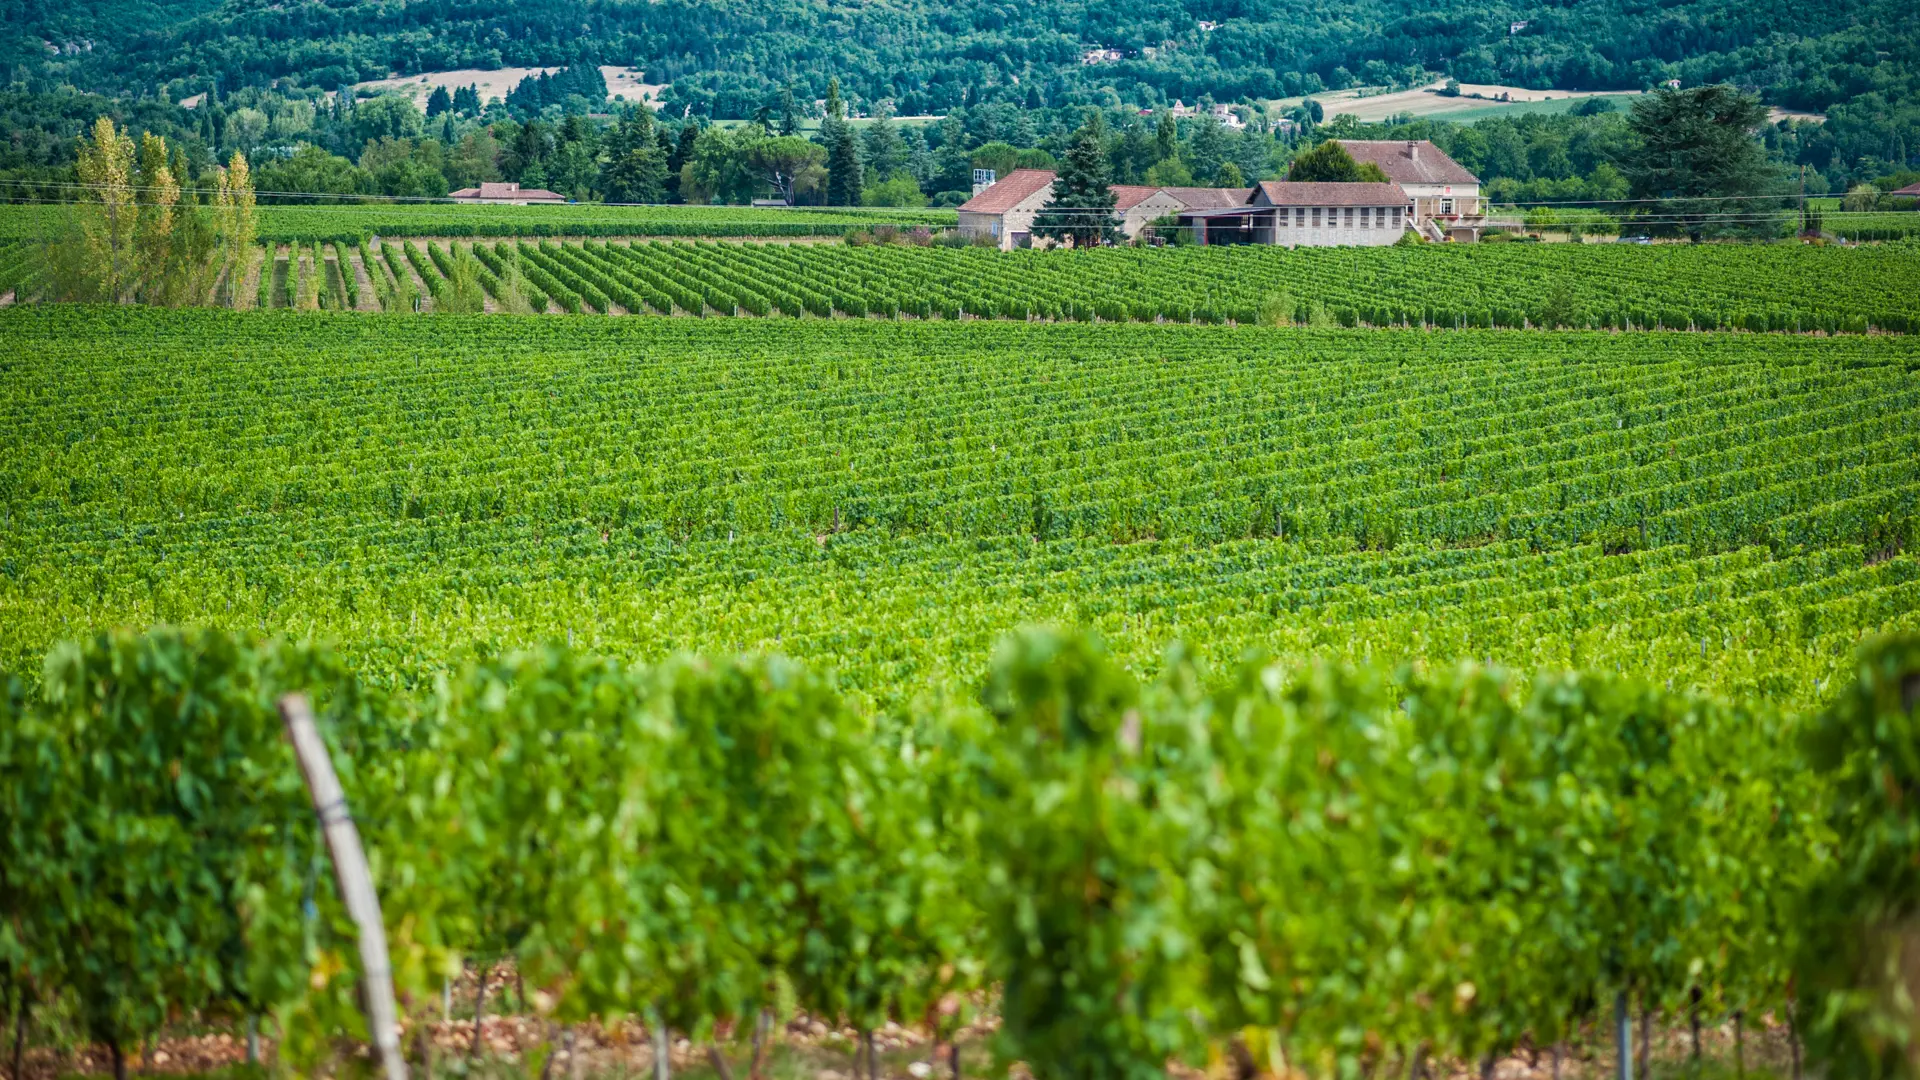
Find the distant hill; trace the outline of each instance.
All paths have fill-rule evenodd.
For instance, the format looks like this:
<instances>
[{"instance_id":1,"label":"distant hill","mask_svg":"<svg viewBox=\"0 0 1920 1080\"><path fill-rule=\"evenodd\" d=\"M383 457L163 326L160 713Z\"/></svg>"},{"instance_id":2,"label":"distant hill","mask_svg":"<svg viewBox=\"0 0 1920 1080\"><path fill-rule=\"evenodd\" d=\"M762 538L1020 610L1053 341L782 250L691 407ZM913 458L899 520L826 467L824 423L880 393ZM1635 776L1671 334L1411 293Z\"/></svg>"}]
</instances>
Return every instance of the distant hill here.
<instances>
[{"instance_id":1,"label":"distant hill","mask_svg":"<svg viewBox=\"0 0 1920 1080\"><path fill-rule=\"evenodd\" d=\"M400 75L464 68L533 67L583 62L636 66L680 108L719 117L746 116L789 83L804 100L819 96L833 74L857 103L892 97L901 113L934 114L981 100L1053 105L1083 102L1277 98L1359 85L1425 83L1425 71L1471 83L1501 83L1540 89L1631 90L1665 81L1731 81L1759 90L1778 107L1815 111L1870 93L1894 103L1919 100L1920 28L1908 0L1847 0L1819 5L1743 0L1444 0L1438 5L1399 0L1358 0L1333 7L1308 0L1064 0L1019 4L973 0L838 4L824 0L599 2L540 0L228 0L76 0L10 0L0 55L16 76L39 71L86 88L186 96L219 79L226 88L290 77L325 88Z\"/></svg>"}]
</instances>

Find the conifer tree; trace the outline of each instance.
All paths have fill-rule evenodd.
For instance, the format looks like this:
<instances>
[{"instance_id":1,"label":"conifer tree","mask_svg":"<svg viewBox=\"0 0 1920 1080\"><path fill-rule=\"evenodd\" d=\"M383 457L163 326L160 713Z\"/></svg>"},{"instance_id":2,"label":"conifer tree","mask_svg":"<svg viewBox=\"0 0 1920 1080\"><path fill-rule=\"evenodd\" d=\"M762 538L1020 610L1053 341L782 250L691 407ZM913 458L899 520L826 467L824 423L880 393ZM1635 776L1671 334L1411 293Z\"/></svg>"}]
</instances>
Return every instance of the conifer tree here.
<instances>
[{"instance_id":1,"label":"conifer tree","mask_svg":"<svg viewBox=\"0 0 1920 1080\"><path fill-rule=\"evenodd\" d=\"M830 205L858 205L861 200L863 175L856 141L850 124L845 117L837 78L830 80L826 103L826 115L823 125L823 134L827 149L827 185L826 202Z\"/></svg>"},{"instance_id":2,"label":"conifer tree","mask_svg":"<svg viewBox=\"0 0 1920 1080\"><path fill-rule=\"evenodd\" d=\"M1711 85L1676 91L1661 89L1633 101L1627 125L1640 139L1621 159L1621 169L1630 184L1630 196L1638 202L1636 213L1649 219L1648 227L1657 232L1685 235L1696 242L1708 237L1777 235L1781 224L1775 213L1783 206L1763 196L1780 193L1781 174L1755 133L1767 123L1767 108L1758 99L1728 85Z\"/></svg>"},{"instance_id":3,"label":"conifer tree","mask_svg":"<svg viewBox=\"0 0 1920 1080\"><path fill-rule=\"evenodd\" d=\"M1056 175L1050 200L1034 219L1033 232L1037 235L1073 244L1076 248L1111 243L1117 237L1117 219L1113 211L1117 199L1110 185L1108 158L1104 144L1104 128L1095 112L1078 131Z\"/></svg>"},{"instance_id":4,"label":"conifer tree","mask_svg":"<svg viewBox=\"0 0 1920 1080\"><path fill-rule=\"evenodd\" d=\"M892 109L884 104L875 110L873 121L863 134L865 164L870 173L869 181L875 183L887 180L907 165L907 147L891 117Z\"/></svg>"},{"instance_id":5,"label":"conifer tree","mask_svg":"<svg viewBox=\"0 0 1920 1080\"><path fill-rule=\"evenodd\" d=\"M777 130L777 134L784 137L799 135L800 121L797 103L791 85L787 85L781 90L780 113Z\"/></svg>"}]
</instances>

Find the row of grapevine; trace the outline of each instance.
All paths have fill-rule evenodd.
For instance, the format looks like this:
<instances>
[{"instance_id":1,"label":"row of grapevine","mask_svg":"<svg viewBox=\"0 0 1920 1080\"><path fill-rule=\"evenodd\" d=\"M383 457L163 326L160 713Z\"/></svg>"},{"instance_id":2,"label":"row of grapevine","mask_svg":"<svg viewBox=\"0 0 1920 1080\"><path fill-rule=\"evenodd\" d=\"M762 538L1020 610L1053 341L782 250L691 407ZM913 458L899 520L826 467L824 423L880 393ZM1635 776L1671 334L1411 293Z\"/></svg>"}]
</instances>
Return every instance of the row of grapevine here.
<instances>
[{"instance_id":1,"label":"row of grapevine","mask_svg":"<svg viewBox=\"0 0 1920 1080\"><path fill-rule=\"evenodd\" d=\"M347 641L354 662L410 679L471 647L531 644L590 628L611 649L776 650L838 669L874 698L908 698L925 683L977 675L993 632L1037 620L1093 626L1146 668L1175 634L1218 662L1256 644L1282 655L1490 656L1523 667L1610 666L1708 688L1807 699L1840 668L1860 632L1915 624L1920 398L1906 337L1653 339L1641 336L1207 331L1187 328L752 320L251 319L238 314L27 307L0 314L22 357L0 373L0 663L27 665L74 626L202 620L238 629L287 625Z\"/></svg>"},{"instance_id":2,"label":"row of grapevine","mask_svg":"<svg viewBox=\"0 0 1920 1080\"><path fill-rule=\"evenodd\" d=\"M566 310L606 310L593 296L624 295L628 312L961 318L1220 323L1291 322L1305 324L1471 328L1572 327L1598 329L1825 333L1906 332L1920 326L1920 307L1900 282L1920 271L1920 257L1910 245L1868 250L1724 247L1655 250L1594 246L1547 251L1521 246L1352 250L1248 248L1005 253L970 249L695 242L568 243L545 240L534 246L542 273L582 302Z\"/></svg>"},{"instance_id":3,"label":"row of grapevine","mask_svg":"<svg viewBox=\"0 0 1920 1080\"><path fill-rule=\"evenodd\" d=\"M1920 302L1906 283L1920 271L1920 246L1908 243L1869 248L1583 245L1431 245L1408 249L1287 249L1263 247L1014 251L899 246L543 239L477 242L458 249L497 262L501 251L524 252L531 279L565 311L827 317L1249 324L1487 329L1553 328L1781 333L1908 333L1920 327ZM313 302L288 292L286 306L332 308L332 272L323 261L313 265ZM317 243L304 241L288 247L296 269ZM377 248L383 258L413 242L389 239ZM511 301L495 304L502 311L547 310ZM444 241L428 246L452 259L454 250ZM288 288L303 287L304 275L290 273ZM343 283L355 269L336 262Z\"/></svg>"},{"instance_id":4,"label":"row of grapevine","mask_svg":"<svg viewBox=\"0 0 1920 1080\"><path fill-rule=\"evenodd\" d=\"M694 205L608 206L589 204L510 206L439 203L344 203L339 205L259 205L258 236L264 241L282 243L339 242L353 244L380 237L786 237L837 236L888 225L902 230L954 228L958 218L953 209L911 208L698 206ZM27 241L53 234L64 209L56 205L0 204L0 239Z\"/></svg>"},{"instance_id":5,"label":"row of grapevine","mask_svg":"<svg viewBox=\"0 0 1920 1080\"><path fill-rule=\"evenodd\" d=\"M1436 1053L1470 1060L1555 1040L1622 994L1674 1015L1810 1014L1815 1054L1841 1063L1889 1053L1863 1011L1807 1013L1794 991L1821 1001L1872 990L1874 974L1823 949L1871 949L1876 917L1912 914L1911 867L1882 847L1887 830L1912 830L1915 816L1880 777L1912 772L1891 732L1914 724L1915 640L1874 645L1802 758L1795 716L1598 675L1544 675L1524 688L1496 670L1247 664L1217 683L1176 652L1161 677L1141 685L1088 637L1031 632L1003 642L979 700L866 718L816 676L781 660L675 660L642 669L555 647L472 664L417 698L377 690L324 653L200 633L113 634L53 651L37 695L15 680L0 699L0 794L9 817L43 826L0 833L0 972L44 1002L63 997L90 1034L122 1053L179 1010L278 1016L284 1061L312 1064L341 1036L361 1038L344 912L316 867L316 835L272 702L289 689L314 695L375 865L402 999L423 1002L465 956L510 954L557 1022L635 1015L703 1041L785 1001L869 1030L890 1019L955 1024L950 995L998 987L1002 1051L1042 1076L1164 1076L1165 1062L1233 1052L1273 1075L1351 1076Z\"/></svg>"}]
</instances>

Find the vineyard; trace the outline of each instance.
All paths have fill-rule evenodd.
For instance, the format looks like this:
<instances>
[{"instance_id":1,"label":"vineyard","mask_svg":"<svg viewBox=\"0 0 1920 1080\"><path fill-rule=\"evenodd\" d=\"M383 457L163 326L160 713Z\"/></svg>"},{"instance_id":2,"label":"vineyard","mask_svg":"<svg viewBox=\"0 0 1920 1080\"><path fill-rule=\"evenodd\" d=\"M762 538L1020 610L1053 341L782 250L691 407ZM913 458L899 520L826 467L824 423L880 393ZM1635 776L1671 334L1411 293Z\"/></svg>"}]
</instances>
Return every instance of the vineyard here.
<instances>
[{"instance_id":1,"label":"vineyard","mask_svg":"<svg viewBox=\"0 0 1920 1080\"><path fill-rule=\"evenodd\" d=\"M1847 662L1860 631L1912 623L1920 594L1912 533L1920 487L1920 348L1904 337L1255 331L1159 326L653 320L364 319L46 307L0 311L0 331L21 346L0 374L0 514L7 541L0 593L0 662L25 670L75 627L185 622L336 638L355 664L416 672L465 655L564 639L627 655L768 650L838 669L862 694L897 703L929 683L978 679L993 638L1026 621L1098 628L1127 663L1148 663L1172 637L1227 665L1250 643L1290 656L1488 657L1519 668L1618 668L1685 686L1810 702Z\"/></svg>"},{"instance_id":2,"label":"vineyard","mask_svg":"<svg viewBox=\"0 0 1920 1080\"><path fill-rule=\"evenodd\" d=\"M1253 247L1017 251L896 244L848 246L686 241L605 242L400 240L373 244L337 241L267 244L256 259L258 286L234 289L235 305L373 311L447 310L825 318L988 319L1485 328L1547 327L1814 332L1909 332L1920 327L1920 247L1905 244L1860 248L1586 245L1435 245L1414 248L1284 249ZM31 299L31 249L0 250L0 279ZM447 298L462 265L473 300L463 309Z\"/></svg>"},{"instance_id":3,"label":"vineyard","mask_svg":"<svg viewBox=\"0 0 1920 1080\"><path fill-rule=\"evenodd\" d=\"M413 1061L428 1059L443 986L476 960L510 961L539 1041L527 1074L633 1019L660 1049L684 1037L720 1076L761 1073L765 1014L839 1018L862 1050L891 1021L949 1040L990 1011L998 1069L1017 1059L1037 1078L1161 1079L1169 1061L1277 1078L1413 1074L1429 1059L1473 1076L1531 1054L1597 1077L1617 1024L1706 1027L1803 1051L1830 1076L1900 1076L1874 968L1920 892L1911 850L1920 623L1920 340L1905 334L1527 333L898 318L517 319L399 315L468 286L548 300L623 265L681 289L712 247L327 242L290 246L246 300L318 313L19 304L1 311L0 674L0 999L60 1010L119 1059L175 1017L266 1018L282 1061L304 1072L337 1067L343 1039L365 1043L351 922L334 891L274 703L290 690L311 696L372 859ZM1575 303L1631 296L1637 257L1701 279L1689 311L1757 297L1816 318L1902 318L1901 249L1595 250ZM1224 258L1250 295L1340 288L1334 255L1235 250L1054 253L743 244L741 290L786 266L873 267L865 292L921 286L913 265L1033 268L979 278L1063 301L1098 258L1141 265L1124 302L1162 287L1151 259ZM1532 265L1544 248L1393 250L1455 274Z\"/></svg>"},{"instance_id":4,"label":"vineyard","mask_svg":"<svg viewBox=\"0 0 1920 1080\"><path fill-rule=\"evenodd\" d=\"M421 202L326 206L298 205L264 205L259 208L258 238L281 243L341 242L351 244L379 236L415 237L678 236L732 237L837 236L878 225L951 227L957 218L952 210L664 205L658 206L550 205L510 206ZM69 210L61 206L0 205L0 238L26 240L42 238Z\"/></svg>"}]
</instances>

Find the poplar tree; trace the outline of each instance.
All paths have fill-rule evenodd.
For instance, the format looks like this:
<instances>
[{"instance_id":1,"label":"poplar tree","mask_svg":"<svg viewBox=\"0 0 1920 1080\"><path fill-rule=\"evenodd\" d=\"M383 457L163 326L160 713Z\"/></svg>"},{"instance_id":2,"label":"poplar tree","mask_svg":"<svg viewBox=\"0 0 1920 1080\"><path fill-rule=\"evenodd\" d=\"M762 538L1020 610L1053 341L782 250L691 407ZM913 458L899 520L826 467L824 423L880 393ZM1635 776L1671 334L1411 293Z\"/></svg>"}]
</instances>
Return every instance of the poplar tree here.
<instances>
[{"instance_id":1,"label":"poplar tree","mask_svg":"<svg viewBox=\"0 0 1920 1080\"><path fill-rule=\"evenodd\" d=\"M218 171L216 197L229 299L252 261L256 231L255 198L248 162L243 154L235 151L226 168Z\"/></svg>"},{"instance_id":2,"label":"poplar tree","mask_svg":"<svg viewBox=\"0 0 1920 1080\"><path fill-rule=\"evenodd\" d=\"M85 257L86 299L118 300L134 282L134 243L138 209L133 183L134 147L132 139L118 130L111 118L103 115L95 121L92 138L81 137L77 151L76 172L83 187L82 197L88 206L82 217Z\"/></svg>"},{"instance_id":3,"label":"poplar tree","mask_svg":"<svg viewBox=\"0 0 1920 1080\"><path fill-rule=\"evenodd\" d=\"M137 266L135 274L144 298L150 301L169 305L179 302L183 295L185 283L172 273L175 209L180 197L180 188L169 163L167 146L163 137L143 132L140 139L139 160L139 207L135 222L134 242Z\"/></svg>"}]
</instances>

